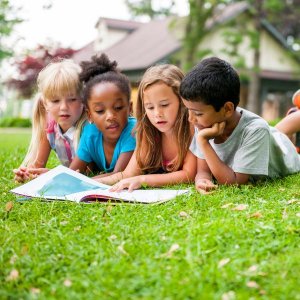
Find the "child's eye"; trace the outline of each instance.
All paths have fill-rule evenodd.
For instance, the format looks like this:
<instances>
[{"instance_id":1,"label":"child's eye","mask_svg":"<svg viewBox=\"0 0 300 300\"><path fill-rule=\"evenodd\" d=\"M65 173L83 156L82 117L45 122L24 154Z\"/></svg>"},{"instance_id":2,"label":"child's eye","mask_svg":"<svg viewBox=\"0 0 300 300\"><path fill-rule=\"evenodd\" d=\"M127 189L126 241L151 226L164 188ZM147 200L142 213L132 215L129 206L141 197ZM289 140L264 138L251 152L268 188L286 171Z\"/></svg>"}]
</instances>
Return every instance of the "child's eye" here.
<instances>
[{"instance_id":1,"label":"child's eye","mask_svg":"<svg viewBox=\"0 0 300 300\"><path fill-rule=\"evenodd\" d=\"M95 112L98 114L103 114L104 112L104 110L96 110Z\"/></svg>"},{"instance_id":2,"label":"child's eye","mask_svg":"<svg viewBox=\"0 0 300 300\"><path fill-rule=\"evenodd\" d=\"M78 100L77 98L70 98L69 101L74 102Z\"/></svg>"},{"instance_id":3,"label":"child's eye","mask_svg":"<svg viewBox=\"0 0 300 300\"><path fill-rule=\"evenodd\" d=\"M198 117L198 116L202 116L204 114L200 113L194 113L194 115Z\"/></svg>"},{"instance_id":4,"label":"child's eye","mask_svg":"<svg viewBox=\"0 0 300 300\"><path fill-rule=\"evenodd\" d=\"M163 107L166 107L170 105L167 103L165 104L160 105Z\"/></svg>"},{"instance_id":5,"label":"child's eye","mask_svg":"<svg viewBox=\"0 0 300 300\"><path fill-rule=\"evenodd\" d=\"M153 110L155 108L153 107L146 107L147 110Z\"/></svg>"},{"instance_id":6,"label":"child's eye","mask_svg":"<svg viewBox=\"0 0 300 300\"><path fill-rule=\"evenodd\" d=\"M123 106L117 106L119 107L115 107L115 110L119 111L123 109Z\"/></svg>"},{"instance_id":7,"label":"child's eye","mask_svg":"<svg viewBox=\"0 0 300 300\"><path fill-rule=\"evenodd\" d=\"M49 101L52 103L59 103L60 100L58 99L54 99Z\"/></svg>"}]
</instances>

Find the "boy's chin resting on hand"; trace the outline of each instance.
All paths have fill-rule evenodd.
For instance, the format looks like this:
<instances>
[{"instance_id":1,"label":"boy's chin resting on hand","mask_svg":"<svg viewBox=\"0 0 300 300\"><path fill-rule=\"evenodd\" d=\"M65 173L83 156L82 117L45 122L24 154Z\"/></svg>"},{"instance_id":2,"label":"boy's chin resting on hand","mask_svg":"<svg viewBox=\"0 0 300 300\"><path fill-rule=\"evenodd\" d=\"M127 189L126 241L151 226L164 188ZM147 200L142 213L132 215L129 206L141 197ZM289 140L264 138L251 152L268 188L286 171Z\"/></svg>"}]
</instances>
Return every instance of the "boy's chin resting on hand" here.
<instances>
[{"instance_id":1,"label":"boy's chin resting on hand","mask_svg":"<svg viewBox=\"0 0 300 300\"><path fill-rule=\"evenodd\" d=\"M223 134L225 127L226 123L224 122L219 122L221 123L216 123L212 125L213 126L208 128L204 128L200 130L199 130L198 134L198 138L209 139L210 139L214 138Z\"/></svg>"},{"instance_id":2,"label":"boy's chin resting on hand","mask_svg":"<svg viewBox=\"0 0 300 300\"><path fill-rule=\"evenodd\" d=\"M216 189L217 187L211 180L207 179L199 179L195 182L195 186L197 190L197 191L203 194L204 194Z\"/></svg>"}]
</instances>

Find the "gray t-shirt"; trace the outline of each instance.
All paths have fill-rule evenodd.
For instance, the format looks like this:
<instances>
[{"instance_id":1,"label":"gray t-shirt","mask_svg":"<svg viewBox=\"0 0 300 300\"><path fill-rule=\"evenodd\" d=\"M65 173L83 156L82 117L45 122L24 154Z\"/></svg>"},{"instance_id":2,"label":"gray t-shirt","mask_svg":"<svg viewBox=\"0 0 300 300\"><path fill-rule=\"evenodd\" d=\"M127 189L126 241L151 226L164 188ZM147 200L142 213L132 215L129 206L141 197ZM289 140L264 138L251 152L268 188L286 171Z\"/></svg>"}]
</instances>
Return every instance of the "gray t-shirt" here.
<instances>
[{"instance_id":1,"label":"gray t-shirt","mask_svg":"<svg viewBox=\"0 0 300 300\"><path fill-rule=\"evenodd\" d=\"M242 114L238 124L230 136L224 143L216 144L212 138L209 142L219 157L226 165L232 168L234 172L239 173L247 174L251 175L249 180L255 180L264 177L268 177L273 178L280 177L295 173L300 171L300 158L294 146L288 137L274 128L269 126L266 121L257 115L239 107L236 109ZM190 148L192 153L201 159L205 159L204 155L198 145L196 140L198 129L195 127L195 133Z\"/></svg>"}]
</instances>

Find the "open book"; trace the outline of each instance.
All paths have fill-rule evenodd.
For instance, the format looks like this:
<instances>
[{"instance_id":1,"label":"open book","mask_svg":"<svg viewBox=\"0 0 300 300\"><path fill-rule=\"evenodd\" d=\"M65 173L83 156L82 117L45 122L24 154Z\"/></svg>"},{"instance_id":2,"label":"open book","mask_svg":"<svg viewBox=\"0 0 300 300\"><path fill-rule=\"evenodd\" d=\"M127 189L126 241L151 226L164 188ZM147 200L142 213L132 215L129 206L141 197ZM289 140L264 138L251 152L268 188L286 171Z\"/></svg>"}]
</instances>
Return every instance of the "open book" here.
<instances>
[{"instance_id":1,"label":"open book","mask_svg":"<svg viewBox=\"0 0 300 300\"><path fill-rule=\"evenodd\" d=\"M110 192L109 190L110 186L102 184L84 175L74 171L61 165L41 175L35 179L10 191L13 193L28 197L40 198L50 200L67 200L75 202L109 202L107 201L118 203L118 202L141 203L147 204L164 202L172 199L179 195L188 193L188 190L153 189L137 190L130 192L126 190L119 192Z\"/></svg>"}]
</instances>

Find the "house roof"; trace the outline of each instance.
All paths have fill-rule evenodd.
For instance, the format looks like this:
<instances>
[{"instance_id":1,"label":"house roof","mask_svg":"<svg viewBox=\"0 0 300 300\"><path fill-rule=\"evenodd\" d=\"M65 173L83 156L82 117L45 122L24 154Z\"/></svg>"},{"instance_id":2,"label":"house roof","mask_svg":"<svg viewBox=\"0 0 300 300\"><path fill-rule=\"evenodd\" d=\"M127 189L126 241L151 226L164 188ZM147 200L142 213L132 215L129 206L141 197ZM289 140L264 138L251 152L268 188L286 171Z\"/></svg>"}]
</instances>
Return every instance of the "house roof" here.
<instances>
[{"instance_id":1,"label":"house roof","mask_svg":"<svg viewBox=\"0 0 300 300\"><path fill-rule=\"evenodd\" d=\"M148 23L143 23L121 20L102 18L107 22L108 26L126 26L127 22L129 28L132 24L136 23L137 28L120 41L103 51L112 59L117 61L121 70L126 71L140 70L145 69L154 64L165 59L181 48L181 43L174 35L170 29L170 23L173 18L167 18L163 20L155 20ZM211 28L216 25L224 23L235 18L235 17L248 10L250 6L245 1L231 4L218 11L213 19L207 21L207 28ZM83 60L88 60L92 55L96 54L91 43L76 52L73 57L75 61L79 62ZM287 44L281 34L270 24L265 20L261 23L267 31L284 47L287 48Z\"/></svg>"},{"instance_id":2,"label":"house roof","mask_svg":"<svg viewBox=\"0 0 300 300\"><path fill-rule=\"evenodd\" d=\"M94 47L94 41L92 41L80 49L77 50L72 56L72 58L75 62L80 63L81 61L88 60L95 54Z\"/></svg>"},{"instance_id":3,"label":"house roof","mask_svg":"<svg viewBox=\"0 0 300 300\"><path fill-rule=\"evenodd\" d=\"M101 18L103 17L99 18L95 26L96 27L98 27L99 23L103 20L107 26L107 27L115 29L119 29L128 31L132 31L138 28L145 23L135 21L131 21L118 19L106 18Z\"/></svg>"},{"instance_id":4,"label":"house roof","mask_svg":"<svg viewBox=\"0 0 300 300\"><path fill-rule=\"evenodd\" d=\"M116 60L119 66L123 70L135 70L144 69L156 63L177 50L181 47L179 41L170 33L169 26L171 20L169 17L168 19L152 21L144 25L114 45L104 51L110 58Z\"/></svg>"},{"instance_id":5,"label":"house roof","mask_svg":"<svg viewBox=\"0 0 300 300\"><path fill-rule=\"evenodd\" d=\"M206 28L209 29L218 24L221 24L229 21L233 19L240 14L247 10L248 10L249 6L247 2L236 2L225 6L224 9L220 9L216 12L214 17L206 21Z\"/></svg>"}]
</instances>

